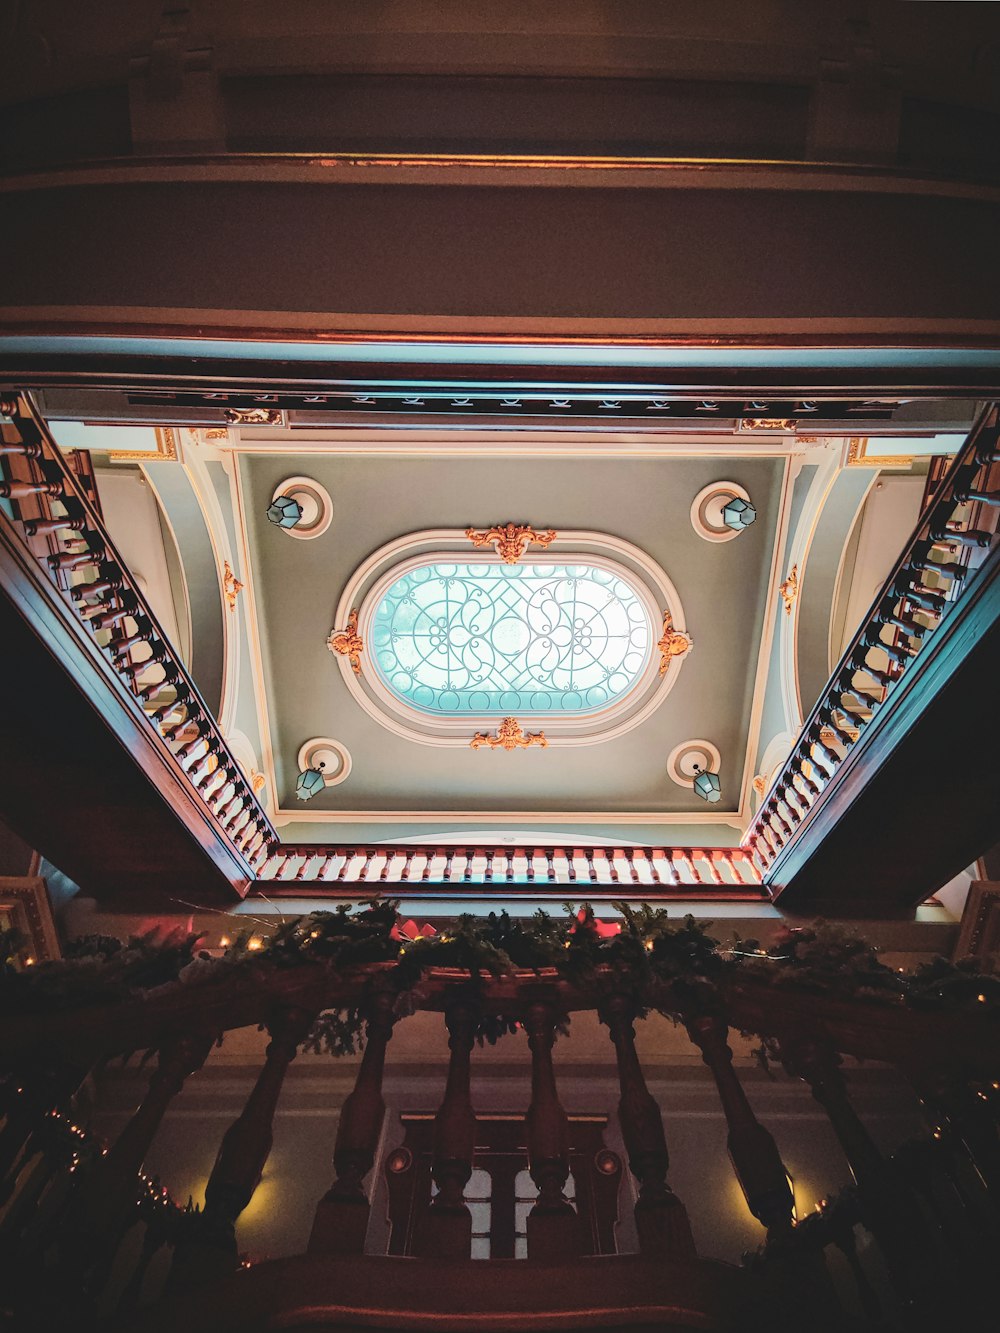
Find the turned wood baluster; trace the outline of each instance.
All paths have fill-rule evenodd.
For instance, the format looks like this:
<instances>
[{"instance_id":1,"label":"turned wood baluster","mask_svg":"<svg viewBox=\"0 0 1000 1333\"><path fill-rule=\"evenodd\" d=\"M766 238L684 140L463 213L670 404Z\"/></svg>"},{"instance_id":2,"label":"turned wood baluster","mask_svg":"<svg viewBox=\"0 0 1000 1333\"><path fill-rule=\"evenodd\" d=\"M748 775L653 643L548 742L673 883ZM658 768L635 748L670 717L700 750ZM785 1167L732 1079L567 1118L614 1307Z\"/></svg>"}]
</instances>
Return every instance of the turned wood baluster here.
<instances>
[{"instance_id":1,"label":"turned wood baluster","mask_svg":"<svg viewBox=\"0 0 1000 1333\"><path fill-rule=\"evenodd\" d=\"M824 1108L855 1179L865 1211L865 1221L879 1243L903 1307L926 1308L939 1298L936 1254L915 1195L893 1163L886 1161L863 1125L849 1099L838 1053L832 1047L807 1038L781 1042L782 1062L787 1072L807 1083L816 1101Z\"/></svg>"},{"instance_id":2,"label":"turned wood baluster","mask_svg":"<svg viewBox=\"0 0 1000 1333\"><path fill-rule=\"evenodd\" d=\"M701 1049L703 1060L713 1074L729 1129L728 1147L732 1165L751 1212L771 1233L778 1236L791 1230L794 1200L774 1138L757 1120L733 1066L731 1050L728 1045L728 1027L722 1019L710 1015L693 1019L686 1024L691 1040Z\"/></svg>"},{"instance_id":3,"label":"turned wood baluster","mask_svg":"<svg viewBox=\"0 0 1000 1333\"><path fill-rule=\"evenodd\" d=\"M185 1285L222 1276L238 1264L235 1224L255 1193L271 1150L273 1119L287 1070L314 1019L312 1012L294 1008L281 1011L267 1024L271 1039L266 1051L265 1062L242 1112L225 1133L206 1188L204 1210L198 1232L175 1249L172 1280Z\"/></svg>"},{"instance_id":4,"label":"turned wood baluster","mask_svg":"<svg viewBox=\"0 0 1000 1333\"><path fill-rule=\"evenodd\" d=\"M552 1057L556 1020L554 1006L543 1000L529 1005L524 1020L532 1061L532 1099L525 1118L530 1174L540 1193L527 1218L528 1258L558 1262L581 1252L582 1239L578 1216L563 1194L569 1170L568 1120L557 1094Z\"/></svg>"},{"instance_id":5,"label":"turned wood baluster","mask_svg":"<svg viewBox=\"0 0 1000 1333\"><path fill-rule=\"evenodd\" d=\"M334 1152L335 1182L317 1206L308 1246L309 1254L363 1254L370 1205L363 1182L373 1166L385 1113L385 1104L381 1092L386 1049L393 1032L393 996L382 992L373 999L367 1022L365 1049L354 1088L341 1108Z\"/></svg>"},{"instance_id":6,"label":"turned wood baluster","mask_svg":"<svg viewBox=\"0 0 1000 1333\"><path fill-rule=\"evenodd\" d=\"M213 1044L213 1036L199 1035L176 1038L163 1046L145 1098L114 1144L100 1161L82 1189L70 1218L67 1257L72 1264L87 1268L104 1252L113 1248L134 1207L137 1193L137 1176L162 1119L172 1099L182 1088L186 1078L202 1066Z\"/></svg>"},{"instance_id":7,"label":"turned wood baluster","mask_svg":"<svg viewBox=\"0 0 1000 1333\"><path fill-rule=\"evenodd\" d=\"M477 1012L474 1006L461 999L447 1006L446 1018L449 1035L450 1059L444 1098L435 1119L432 1173L439 1192L432 1201L418 1237L418 1253L428 1258L469 1259L471 1254L472 1218L464 1199L464 1189L472 1171L476 1134L476 1118L470 1092L471 1054L475 1038Z\"/></svg>"},{"instance_id":8,"label":"turned wood baluster","mask_svg":"<svg viewBox=\"0 0 1000 1333\"><path fill-rule=\"evenodd\" d=\"M648 1089L635 1047L635 1007L630 999L616 994L608 1000L601 1013L615 1047L620 1088L619 1116L631 1171L641 1185L635 1208L635 1219L641 1253L677 1259L693 1259L696 1253L686 1209L667 1183L669 1158L660 1108Z\"/></svg>"}]
</instances>

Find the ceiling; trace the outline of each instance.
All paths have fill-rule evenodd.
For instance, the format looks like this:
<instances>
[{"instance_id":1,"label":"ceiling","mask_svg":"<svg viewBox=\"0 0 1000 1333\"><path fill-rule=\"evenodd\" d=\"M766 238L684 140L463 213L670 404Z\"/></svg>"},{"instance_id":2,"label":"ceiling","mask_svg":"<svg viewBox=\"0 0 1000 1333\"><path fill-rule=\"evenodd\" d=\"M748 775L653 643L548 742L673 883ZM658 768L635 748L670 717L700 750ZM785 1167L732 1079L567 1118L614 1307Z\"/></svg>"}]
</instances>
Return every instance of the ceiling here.
<instances>
[{"instance_id":1,"label":"ceiling","mask_svg":"<svg viewBox=\"0 0 1000 1333\"><path fill-rule=\"evenodd\" d=\"M690 823L738 811L755 742L754 701L761 683L757 666L775 595L775 542L781 516L788 458L572 458L566 459L325 456L238 454L238 483L246 535L247 597L251 600L261 688L278 808L313 820L357 811L397 819L461 814L484 822L488 817L631 816L655 822L668 815ZM345 583L377 547L419 529L485 527L508 521L531 523L537 528L590 529L626 539L659 563L677 588L694 648L668 698L647 720L623 736L580 748L499 752L436 748L394 735L358 706L326 644ZM275 487L294 474L307 474L329 490L334 518L325 534L310 541L294 541L264 518ZM753 527L732 542L710 544L695 532L690 519L691 502L703 486L722 480L735 481L750 493L759 515ZM319 793L305 812L294 796L298 749L310 737L332 737L348 748L353 762L348 781ZM674 745L701 737L719 746L723 802L713 810L667 775L666 759Z\"/></svg>"}]
</instances>

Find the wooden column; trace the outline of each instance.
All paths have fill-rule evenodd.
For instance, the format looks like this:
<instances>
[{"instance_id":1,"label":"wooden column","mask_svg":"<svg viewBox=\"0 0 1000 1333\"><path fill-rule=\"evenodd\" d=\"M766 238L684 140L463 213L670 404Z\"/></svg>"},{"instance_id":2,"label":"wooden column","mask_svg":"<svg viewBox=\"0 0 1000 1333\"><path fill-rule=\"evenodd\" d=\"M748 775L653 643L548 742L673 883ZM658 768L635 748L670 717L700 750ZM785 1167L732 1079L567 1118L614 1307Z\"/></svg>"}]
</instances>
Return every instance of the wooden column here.
<instances>
[{"instance_id":1,"label":"wooden column","mask_svg":"<svg viewBox=\"0 0 1000 1333\"><path fill-rule=\"evenodd\" d=\"M641 1186L635 1209L635 1219L641 1253L679 1259L694 1259L696 1252L686 1209L667 1183L669 1157L660 1108L648 1090L635 1047L635 1008L625 996L612 996L601 1013L615 1047L620 1088L619 1116L631 1170Z\"/></svg>"},{"instance_id":2,"label":"wooden column","mask_svg":"<svg viewBox=\"0 0 1000 1333\"><path fill-rule=\"evenodd\" d=\"M298 1009L284 1009L267 1024L271 1039L267 1048L265 1062L243 1110L224 1135L206 1189L205 1207L195 1232L176 1246L171 1281L184 1286L216 1278L237 1267L238 1255L235 1227L238 1217L248 1205L260 1181L272 1144L273 1118L288 1067L315 1019L313 1013Z\"/></svg>"},{"instance_id":3,"label":"wooden column","mask_svg":"<svg viewBox=\"0 0 1000 1333\"><path fill-rule=\"evenodd\" d=\"M98 1164L83 1188L71 1215L68 1239L77 1259L87 1266L113 1247L135 1204L138 1186L137 1177L157 1130L170 1102L183 1086L185 1079L202 1066L214 1042L214 1036L200 1034L174 1039L160 1049L157 1068L151 1078L147 1095L112 1147Z\"/></svg>"},{"instance_id":4,"label":"wooden column","mask_svg":"<svg viewBox=\"0 0 1000 1333\"><path fill-rule=\"evenodd\" d=\"M791 1230L794 1199L778 1149L771 1134L758 1122L732 1065L732 1052L728 1045L728 1026L721 1018L705 1016L691 1020L687 1025L692 1041L701 1049L703 1059L714 1077L728 1125L728 1148L733 1167L751 1212L768 1230L769 1234L779 1235Z\"/></svg>"},{"instance_id":5,"label":"wooden column","mask_svg":"<svg viewBox=\"0 0 1000 1333\"><path fill-rule=\"evenodd\" d=\"M563 1193L569 1170L568 1121L558 1098L552 1061L556 1016L553 1006L545 1001L537 1001L528 1008L524 1018L532 1060L532 1099L526 1117L526 1127L530 1174L540 1193L527 1218L528 1258L556 1262L573 1256L583 1251L579 1219Z\"/></svg>"},{"instance_id":6,"label":"wooden column","mask_svg":"<svg viewBox=\"0 0 1000 1333\"><path fill-rule=\"evenodd\" d=\"M393 996L383 993L374 998L367 1022L365 1050L354 1088L341 1108L334 1155L335 1182L318 1204L308 1245L309 1254L363 1254L370 1204L363 1183L374 1163L385 1113L385 1106L381 1090L386 1049L393 1032Z\"/></svg>"},{"instance_id":7,"label":"wooden column","mask_svg":"<svg viewBox=\"0 0 1000 1333\"><path fill-rule=\"evenodd\" d=\"M450 1060L444 1099L435 1119L432 1173L439 1192L433 1200L418 1234L416 1252L425 1257L468 1259L471 1255L472 1218L464 1199L464 1188L471 1176L476 1136L476 1119L470 1091L471 1057L478 1015L475 1007L463 1000L447 1006L446 1018L449 1035Z\"/></svg>"}]
</instances>

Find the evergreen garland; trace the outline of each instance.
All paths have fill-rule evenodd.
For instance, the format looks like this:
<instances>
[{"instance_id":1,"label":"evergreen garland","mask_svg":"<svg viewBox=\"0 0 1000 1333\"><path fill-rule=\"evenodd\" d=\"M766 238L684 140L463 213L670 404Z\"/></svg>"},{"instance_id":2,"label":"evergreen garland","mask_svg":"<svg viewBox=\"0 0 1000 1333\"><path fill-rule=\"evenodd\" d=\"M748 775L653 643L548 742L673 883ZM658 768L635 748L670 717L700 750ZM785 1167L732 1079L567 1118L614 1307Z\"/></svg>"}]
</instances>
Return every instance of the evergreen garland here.
<instances>
[{"instance_id":1,"label":"evergreen garland","mask_svg":"<svg viewBox=\"0 0 1000 1333\"><path fill-rule=\"evenodd\" d=\"M1000 977L983 971L980 959L954 963L939 959L902 974L882 964L870 943L832 923L784 929L766 949L750 938L723 945L695 918L672 919L665 908L616 902L617 922L599 921L590 905L567 903L561 919L539 910L527 921L493 912L484 920L465 914L437 933L400 921L397 901L376 899L355 910L348 904L283 921L271 934L245 930L221 955L198 948L203 937L182 931L133 937L125 943L102 936L70 941L64 959L21 970L0 970L0 1016L39 1014L146 997L176 985L209 985L235 975L260 975L262 970L319 964L344 974L379 963L367 986L392 990L402 1006L432 968L464 972L479 1004L488 1006L486 980L526 970L566 983L600 1003L607 994L624 990L633 996L640 1015L654 1005L668 1016L721 1012L721 985L747 977L773 985L925 1010L973 1009L994 1014L1000 1007ZM309 1049L349 1054L360 1048L365 996L352 1007L323 1014L306 1043ZM515 1024L496 1014L482 1020L478 1039L493 1042Z\"/></svg>"}]
</instances>

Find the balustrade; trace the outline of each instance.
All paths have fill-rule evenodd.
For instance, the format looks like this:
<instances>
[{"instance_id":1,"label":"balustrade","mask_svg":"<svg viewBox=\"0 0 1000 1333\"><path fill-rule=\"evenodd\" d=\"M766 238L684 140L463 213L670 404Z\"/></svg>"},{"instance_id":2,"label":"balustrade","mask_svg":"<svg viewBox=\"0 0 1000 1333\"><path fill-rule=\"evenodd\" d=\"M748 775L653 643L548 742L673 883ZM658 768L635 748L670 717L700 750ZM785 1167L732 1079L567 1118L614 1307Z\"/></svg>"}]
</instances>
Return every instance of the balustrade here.
<instances>
[{"instance_id":1,"label":"balustrade","mask_svg":"<svg viewBox=\"0 0 1000 1333\"><path fill-rule=\"evenodd\" d=\"M20 395L4 400L5 413L14 425L4 427L5 434L17 433L19 441L5 439L0 457L0 497L10 502L15 518L0 514L5 531L18 536L40 572L57 588L66 611L86 626L94 644L134 700L154 734L180 762L191 756L192 744L177 745L178 729L193 724L203 748L197 765L187 774L193 788L207 801L212 794L204 784L206 755L213 754L233 785L233 796L222 811L212 811L220 828L246 856L251 849L233 833L249 824L262 836L252 851L277 846L277 837L252 790L236 764L208 710L106 532L100 515L26 396ZM249 820L239 825L240 811L249 812Z\"/></svg>"},{"instance_id":2,"label":"balustrade","mask_svg":"<svg viewBox=\"0 0 1000 1333\"><path fill-rule=\"evenodd\" d=\"M710 1072L728 1129L729 1157L750 1211L767 1231L767 1239L733 1296L765 1321L731 1326L841 1330L849 1325L824 1267L824 1250L837 1250L853 1276L854 1298L869 1320L888 1325L895 1316L854 1236L859 1222L875 1237L905 1327L930 1328L956 1296L946 1258L966 1291L978 1281L967 1256L985 1256L998 1226L996 1128L991 1098L955 1071L1000 1068L996 1033L966 1032L892 1006L832 1001L747 980L717 993L718 1011L654 989L640 999L610 973L585 993L545 970L492 978L431 969L411 998L443 1016L448 1036L448 1074L434 1124L430 1169L437 1191L417 1225L409 1269L380 1268L367 1298L372 1318L398 1284L419 1283L469 1259L473 1227L463 1194L477 1159L477 1119L471 1096L471 1052L482 1023L493 1015L522 1026L530 1052L531 1099L523 1121L528 1166L539 1194L527 1218L528 1273L580 1275L589 1232L565 1192L572 1158L552 1055L557 1027L567 1012L596 1006L613 1044L619 1084L618 1120L638 1190L633 1300L641 1303L659 1271L669 1274L674 1292L698 1272L717 1286L723 1279L697 1252L686 1209L667 1183L670 1160L660 1107L648 1088L634 1040L636 1023L649 1004L677 1014ZM47 1108L79 1082L79 1066L56 1086L46 1074L3 1088L7 1169L0 1177L8 1197L0 1221L11 1291L36 1301L41 1271L63 1305L39 1304L53 1327L72 1290L93 1309L137 1202L160 1193L138 1175L161 1120L182 1083L205 1059L213 1032L263 1019L271 1035L264 1061L241 1113L225 1131L207 1184L203 1212L185 1213L164 1203L135 1246L134 1268L118 1280L119 1316L143 1327L237 1328L210 1292L225 1291L238 1262L237 1228L268 1160L275 1112L290 1063L319 1009L361 1005L368 1035L353 1090L341 1108L334 1152L335 1181L317 1205L302 1274L326 1272L336 1285L331 1309L369 1259L369 1177L378 1159L385 1111L382 1076L399 1006L384 965L362 967L348 983L314 966L261 972L252 986L221 978L203 987L180 986L167 1009L155 996L133 1005L136 1026L117 1033L100 1006L92 1017L93 1046L71 1039L78 1060L149 1042L159 1049L159 1064L139 1109L106 1153L75 1151L68 1171L44 1159ZM828 1116L855 1184L797 1221L790 1182L774 1139L757 1119L732 1058L729 1024L763 1033L789 1073L805 1082ZM929 1136L888 1157L876 1146L848 1094L839 1051L896 1060L922 1087L931 1127ZM153 1258L164 1244L174 1251L169 1289L150 1307L145 1293ZM264 1299L296 1309L294 1293L278 1277ZM265 1327L264 1314L243 1308L241 1328ZM577 1176L576 1207L588 1206ZM195 1285L197 1305L182 1303ZM155 1027L160 1006L167 1035Z\"/></svg>"},{"instance_id":3,"label":"balustrade","mask_svg":"<svg viewBox=\"0 0 1000 1333\"><path fill-rule=\"evenodd\" d=\"M920 518L918 526L807 720L785 764L779 769L743 839L743 847L752 855L768 880L775 872L782 851L808 822L812 810L854 747L862 743L866 728L974 582L976 572L1000 544L1000 527L996 512L999 492L995 490L1000 411L994 405L983 413Z\"/></svg>"}]
</instances>

